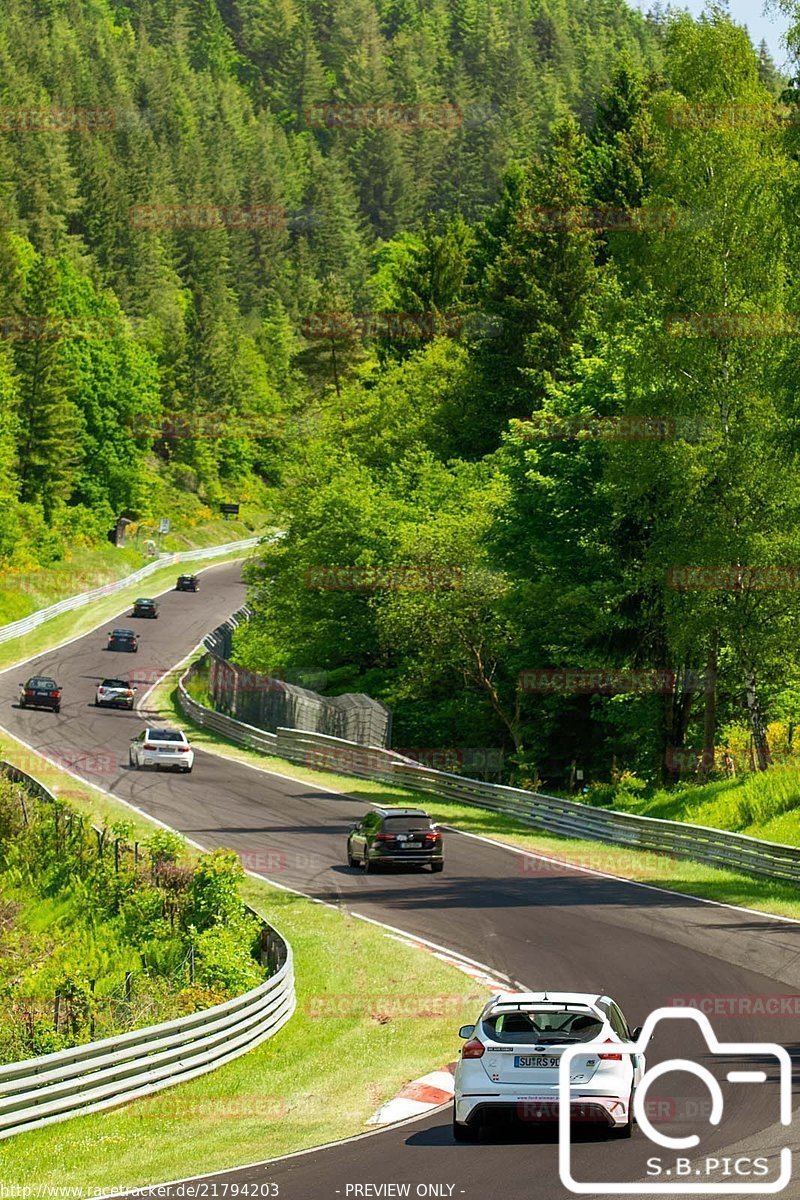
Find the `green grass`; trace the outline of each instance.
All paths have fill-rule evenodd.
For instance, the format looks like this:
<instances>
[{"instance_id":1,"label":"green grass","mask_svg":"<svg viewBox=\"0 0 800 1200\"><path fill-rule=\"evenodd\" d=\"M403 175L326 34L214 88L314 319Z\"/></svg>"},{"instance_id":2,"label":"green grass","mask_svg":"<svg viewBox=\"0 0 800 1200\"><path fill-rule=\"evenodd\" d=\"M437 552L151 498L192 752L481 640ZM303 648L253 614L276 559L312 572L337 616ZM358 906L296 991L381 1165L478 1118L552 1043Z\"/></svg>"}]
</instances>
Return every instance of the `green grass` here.
<instances>
[{"instance_id":1,"label":"green grass","mask_svg":"<svg viewBox=\"0 0 800 1200\"><path fill-rule=\"evenodd\" d=\"M621 788L609 802L613 808L638 814L733 831L767 840L800 846L800 766L775 766L763 773L751 773L732 779L716 780L700 786L688 785L635 797Z\"/></svg>"},{"instance_id":2,"label":"green grass","mask_svg":"<svg viewBox=\"0 0 800 1200\"><path fill-rule=\"evenodd\" d=\"M422 804L437 821L463 831L490 838L519 849L550 856L575 865L694 896L800 920L800 890L734 872L652 853L559 836L529 827L517 819L463 803L438 798L430 794L298 766L280 758L238 747L223 737L195 725L177 708L177 692L171 681L164 682L150 699L167 719L178 722L189 731L195 746L304 781L323 785L370 803ZM518 870L535 881L539 868L521 857Z\"/></svg>"},{"instance_id":3,"label":"green grass","mask_svg":"<svg viewBox=\"0 0 800 1200\"><path fill-rule=\"evenodd\" d=\"M455 1032L463 1022L473 1019L486 994L467 975L429 955L399 942L372 925L249 877L243 887L246 899L287 937L294 949L299 1009L287 1026L272 1039L241 1058L197 1080L171 1088L153 1098L0 1141L0 1183L31 1186L33 1198L52 1185L109 1190L220 1169L297 1150L360 1132L373 1111L407 1082L454 1059L460 1044ZM120 802L44 763L32 772L30 751L5 735L0 737L0 755L31 772L97 823L130 820L141 840L151 834L154 824Z\"/></svg>"}]
</instances>

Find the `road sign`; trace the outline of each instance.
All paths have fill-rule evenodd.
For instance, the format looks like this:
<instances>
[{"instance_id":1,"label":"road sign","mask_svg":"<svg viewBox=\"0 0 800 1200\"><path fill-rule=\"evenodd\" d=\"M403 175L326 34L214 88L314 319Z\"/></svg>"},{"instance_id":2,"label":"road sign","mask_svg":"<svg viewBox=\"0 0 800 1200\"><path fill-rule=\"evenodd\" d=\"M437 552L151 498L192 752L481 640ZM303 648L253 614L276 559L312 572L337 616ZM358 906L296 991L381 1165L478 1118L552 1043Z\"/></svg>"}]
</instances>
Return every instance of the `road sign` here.
<instances>
[{"instance_id":1,"label":"road sign","mask_svg":"<svg viewBox=\"0 0 800 1200\"><path fill-rule=\"evenodd\" d=\"M166 534L170 532L171 522L169 518L161 518L159 522L159 534Z\"/></svg>"},{"instance_id":2,"label":"road sign","mask_svg":"<svg viewBox=\"0 0 800 1200\"><path fill-rule=\"evenodd\" d=\"M220 506L220 511L228 517L229 515L238 516L240 507L238 503L222 503Z\"/></svg>"}]
</instances>

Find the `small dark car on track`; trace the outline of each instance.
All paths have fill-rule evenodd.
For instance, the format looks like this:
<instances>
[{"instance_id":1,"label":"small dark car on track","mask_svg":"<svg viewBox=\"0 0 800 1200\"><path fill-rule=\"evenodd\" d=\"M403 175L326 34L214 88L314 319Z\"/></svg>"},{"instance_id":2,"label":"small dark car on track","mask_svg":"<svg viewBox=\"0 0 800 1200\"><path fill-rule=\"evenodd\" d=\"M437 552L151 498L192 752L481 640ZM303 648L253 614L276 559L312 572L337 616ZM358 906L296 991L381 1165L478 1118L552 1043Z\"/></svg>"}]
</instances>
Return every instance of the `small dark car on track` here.
<instances>
[{"instance_id":1,"label":"small dark car on track","mask_svg":"<svg viewBox=\"0 0 800 1200\"><path fill-rule=\"evenodd\" d=\"M55 680L49 677L39 676L33 676L20 686L19 708L47 708L58 714L60 709L62 690Z\"/></svg>"},{"instance_id":2,"label":"small dark car on track","mask_svg":"<svg viewBox=\"0 0 800 1200\"><path fill-rule=\"evenodd\" d=\"M182 591L197 592L199 589L199 578L195 575L184 574L179 576L176 583L176 591Z\"/></svg>"},{"instance_id":3,"label":"small dark car on track","mask_svg":"<svg viewBox=\"0 0 800 1200\"><path fill-rule=\"evenodd\" d=\"M116 628L108 636L107 650L119 650L137 653L138 649L138 635L132 630L125 628Z\"/></svg>"},{"instance_id":4,"label":"small dark car on track","mask_svg":"<svg viewBox=\"0 0 800 1200\"><path fill-rule=\"evenodd\" d=\"M404 863L416 865L430 865L432 872L441 872L443 868L443 836L424 809L380 807L368 813L352 827L348 837L347 854L348 865L352 867L360 866L367 872L380 863Z\"/></svg>"},{"instance_id":5,"label":"small dark car on track","mask_svg":"<svg viewBox=\"0 0 800 1200\"><path fill-rule=\"evenodd\" d=\"M158 617L158 604L154 599L146 598L139 598L134 601L132 616L135 618L152 618L154 619Z\"/></svg>"}]
</instances>

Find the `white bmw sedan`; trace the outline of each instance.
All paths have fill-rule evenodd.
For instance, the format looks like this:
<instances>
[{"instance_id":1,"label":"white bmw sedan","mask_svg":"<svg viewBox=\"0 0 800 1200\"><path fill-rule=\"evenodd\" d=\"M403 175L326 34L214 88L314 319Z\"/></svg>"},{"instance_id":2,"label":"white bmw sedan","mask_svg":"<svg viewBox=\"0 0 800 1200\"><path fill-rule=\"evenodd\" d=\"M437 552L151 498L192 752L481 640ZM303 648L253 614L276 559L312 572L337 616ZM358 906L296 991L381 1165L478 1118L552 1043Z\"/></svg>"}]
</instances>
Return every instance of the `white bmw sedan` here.
<instances>
[{"instance_id":1,"label":"white bmw sedan","mask_svg":"<svg viewBox=\"0 0 800 1200\"><path fill-rule=\"evenodd\" d=\"M456 1142L476 1141L482 1124L491 1117L542 1122L559 1120L559 1059L568 1048L580 1043L604 1043L601 1049L595 1045L572 1059L570 1074L571 1121L599 1122L622 1138L631 1136L633 1094L645 1071L644 1055L619 1052L614 1043L636 1041L641 1030L631 1031L619 1007L610 997L585 993L499 993L488 1002L475 1025L462 1026L460 1036L466 1040L455 1073L453 1131Z\"/></svg>"},{"instance_id":2,"label":"white bmw sedan","mask_svg":"<svg viewBox=\"0 0 800 1200\"><path fill-rule=\"evenodd\" d=\"M144 731L131 741L129 752L129 763L132 768L153 767L157 769L164 767L174 768L186 773L191 773L194 755L187 737L181 730L167 728L152 728Z\"/></svg>"}]
</instances>

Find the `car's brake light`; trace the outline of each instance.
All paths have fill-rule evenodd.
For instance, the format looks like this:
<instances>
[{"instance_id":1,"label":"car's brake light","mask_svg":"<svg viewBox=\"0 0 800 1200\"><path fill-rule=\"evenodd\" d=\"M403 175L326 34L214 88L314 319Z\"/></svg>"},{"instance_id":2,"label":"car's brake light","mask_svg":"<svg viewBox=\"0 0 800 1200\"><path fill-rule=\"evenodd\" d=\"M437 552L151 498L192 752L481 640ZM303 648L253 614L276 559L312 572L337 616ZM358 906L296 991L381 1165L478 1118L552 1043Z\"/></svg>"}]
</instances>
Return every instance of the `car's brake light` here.
<instances>
[{"instance_id":1,"label":"car's brake light","mask_svg":"<svg viewBox=\"0 0 800 1200\"><path fill-rule=\"evenodd\" d=\"M125 692L126 697L131 697L133 696L133 692L129 690Z\"/></svg>"},{"instance_id":2,"label":"car's brake light","mask_svg":"<svg viewBox=\"0 0 800 1200\"><path fill-rule=\"evenodd\" d=\"M51 698L60 698L61 694L60 691L51 691L48 693Z\"/></svg>"},{"instance_id":3,"label":"car's brake light","mask_svg":"<svg viewBox=\"0 0 800 1200\"><path fill-rule=\"evenodd\" d=\"M428 841L442 841L442 834L437 831L426 833L425 838Z\"/></svg>"},{"instance_id":4,"label":"car's brake light","mask_svg":"<svg viewBox=\"0 0 800 1200\"><path fill-rule=\"evenodd\" d=\"M154 744L145 743L143 747L146 750L157 750L158 746Z\"/></svg>"},{"instance_id":5,"label":"car's brake light","mask_svg":"<svg viewBox=\"0 0 800 1200\"><path fill-rule=\"evenodd\" d=\"M622 1061L622 1054L618 1053L600 1053L598 1056L599 1059L605 1061ZM606 1044L614 1044L611 1039L607 1039Z\"/></svg>"},{"instance_id":6,"label":"car's brake light","mask_svg":"<svg viewBox=\"0 0 800 1200\"><path fill-rule=\"evenodd\" d=\"M472 1038L466 1042L462 1049L462 1059L474 1059L482 1057L485 1051L485 1046L478 1038Z\"/></svg>"},{"instance_id":7,"label":"car's brake light","mask_svg":"<svg viewBox=\"0 0 800 1200\"><path fill-rule=\"evenodd\" d=\"M188 752L190 748L188 745L180 745L176 747L175 748L180 752Z\"/></svg>"},{"instance_id":8,"label":"car's brake light","mask_svg":"<svg viewBox=\"0 0 800 1200\"><path fill-rule=\"evenodd\" d=\"M386 833L377 833L374 838L375 841L388 842L395 840L394 835Z\"/></svg>"}]
</instances>

